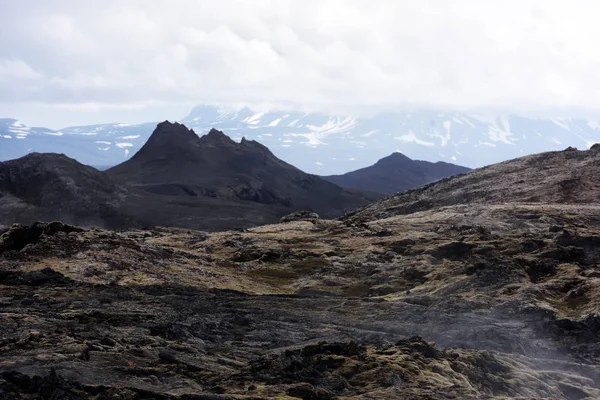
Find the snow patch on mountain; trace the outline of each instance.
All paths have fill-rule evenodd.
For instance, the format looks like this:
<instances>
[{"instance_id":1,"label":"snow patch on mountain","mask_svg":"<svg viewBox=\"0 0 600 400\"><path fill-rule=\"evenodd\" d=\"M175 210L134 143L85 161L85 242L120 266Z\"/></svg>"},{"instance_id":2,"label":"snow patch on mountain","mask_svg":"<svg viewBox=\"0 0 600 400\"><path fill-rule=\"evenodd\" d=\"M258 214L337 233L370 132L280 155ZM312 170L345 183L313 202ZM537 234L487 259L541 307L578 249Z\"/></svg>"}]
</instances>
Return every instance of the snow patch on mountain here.
<instances>
[{"instance_id":1,"label":"snow patch on mountain","mask_svg":"<svg viewBox=\"0 0 600 400\"><path fill-rule=\"evenodd\" d=\"M405 143L414 143L423 146L435 146L435 143L426 141L419 138L411 131L408 132L408 133L402 136L396 137L394 139L398 140Z\"/></svg>"}]
</instances>

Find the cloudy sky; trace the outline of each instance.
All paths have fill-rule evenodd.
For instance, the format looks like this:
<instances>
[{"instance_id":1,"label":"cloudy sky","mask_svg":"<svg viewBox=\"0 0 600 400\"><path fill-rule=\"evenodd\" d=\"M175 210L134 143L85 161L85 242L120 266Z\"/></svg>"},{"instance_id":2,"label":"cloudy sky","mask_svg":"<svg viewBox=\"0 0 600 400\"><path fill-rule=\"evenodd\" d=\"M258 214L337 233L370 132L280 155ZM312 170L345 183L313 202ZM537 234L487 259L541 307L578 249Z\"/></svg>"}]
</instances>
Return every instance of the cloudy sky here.
<instances>
[{"instance_id":1,"label":"cloudy sky","mask_svg":"<svg viewBox=\"0 0 600 400\"><path fill-rule=\"evenodd\" d=\"M593 0L332 0L43 0L0 0L0 117L15 117L30 125L45 125L55 128L84 123L149 121L183 117L193 105L205 103L291 108L359 114L394 108L484 109L529 113L600 112L600 2Z\"/></svg>"}]
</instances>

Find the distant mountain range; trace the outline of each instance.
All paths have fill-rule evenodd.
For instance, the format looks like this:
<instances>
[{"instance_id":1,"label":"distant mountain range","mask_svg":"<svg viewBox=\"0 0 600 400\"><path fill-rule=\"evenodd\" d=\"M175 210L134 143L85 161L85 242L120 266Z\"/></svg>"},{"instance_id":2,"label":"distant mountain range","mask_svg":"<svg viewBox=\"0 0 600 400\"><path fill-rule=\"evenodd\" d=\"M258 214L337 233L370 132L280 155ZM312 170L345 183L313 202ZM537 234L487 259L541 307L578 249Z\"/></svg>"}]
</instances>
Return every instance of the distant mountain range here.
<instances>
[{"instance_id":1,"label":"distant mountain range","mask_svg":"<svg viewBox=\"0 0 600 400\"><path fill-rule=\"evenodd\" d=\"M256 112L247 108L234 111L208 105L194 108L191 113L180 121L200 135L204 135L214 128L224 132L238 143L243 136L248 140L255 140L270 148L274 155L306 172L324 175L341 174L367 166L395 151L402 153L411 158L433 162L442 161L473 167L478 167L530 154L563 149L569 145L583 150L600 141L600 121L584 119L546 119L515 116L487 116L468 113L422 111L382 113L369 118L360 118L313 113L275 111L271 112ZM14 119L0 119L0 160L14 159L32 152L54 152L63 153L87 165L106 167L117 165L133 156L148 139L157 122L136 125L108 124L74 127L57 130L29 127Z\"/></svg>"},{"instance_id":2,"label":"distant mountain range","mask_svg":"<svg viewBox=\"0 0 600 400\"><path fill-rule=\"evenodd\" d=\"M327 176L323 178L342 187L370 191L390 195L402 191L416 188L428 183L434 182L446 177L471 171L467 168L444 162L433 163L425 161L413 160L400 153L395 153L378 161L374 165L344 174Z\"/></svg>"}]
</instances>

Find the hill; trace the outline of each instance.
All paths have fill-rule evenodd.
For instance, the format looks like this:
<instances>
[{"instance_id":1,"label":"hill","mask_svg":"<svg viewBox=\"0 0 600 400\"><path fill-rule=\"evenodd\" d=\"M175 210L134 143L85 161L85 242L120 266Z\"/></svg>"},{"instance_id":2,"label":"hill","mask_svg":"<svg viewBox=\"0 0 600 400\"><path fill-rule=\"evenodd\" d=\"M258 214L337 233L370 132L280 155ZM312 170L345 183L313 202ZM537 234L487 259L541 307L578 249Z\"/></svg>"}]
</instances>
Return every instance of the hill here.
<instances>
[{"instance_id":1,"label":"hill","mask_svg":"<svg viewBox=\"0 0 600 400\"><path fill-rule=\"evenodd\" d=\"M464 167L444 162L433 163L425 161L413 160L398 152L380 160L374 165L341 175L324 176L323 178L341 187L359 189L389 195L402 191L419 187L446 177L468 172L469 168Z\"/></svg>"},{"instance_id":2,"label":"hill","mask_svg":"<svg viewBox=\"0 0 600 400\"><path fill-rule=\"evenodd\" d=\"M434 209L439 207L466 204L501 204L514 202L540 204L577 204L596 203L600 190L600 145L594 145L590 150L582 151L572 148L561 151L544 153L527 156L474 170L466 174L443 179L437 182L383 199L357 211L351 218L357 220L370 220Z\"/></svg>"},{"instance_id":3,"label":"hill","mask_svg":"<svg viewBox=\"0 0 600 400\"><path fill-rule=\"evenodd\" d=\"M7 224L15 222L27 223L37 220L58 220L85 225L93 225L104 226L119 218L118 211L123 199L128 193L125 187L114 183L111 179L95 169L81 164L61 154L46 154L32 153L19 159L4 162L0 162L0 224Z\"/></svg>"}]
</instances>

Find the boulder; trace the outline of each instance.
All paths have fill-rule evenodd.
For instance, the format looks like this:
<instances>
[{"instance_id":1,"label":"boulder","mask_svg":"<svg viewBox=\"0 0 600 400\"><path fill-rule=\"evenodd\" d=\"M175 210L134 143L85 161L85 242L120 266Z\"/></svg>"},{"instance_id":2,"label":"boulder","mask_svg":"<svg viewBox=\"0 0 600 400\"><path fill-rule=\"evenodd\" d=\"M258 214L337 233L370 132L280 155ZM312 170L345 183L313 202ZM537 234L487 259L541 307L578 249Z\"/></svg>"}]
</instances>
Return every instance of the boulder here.
<instances>
[{"instance_id":1,"label":"boulder","mask_svg":"<svg viewBox=\"0 0 600 400\"><path fill-rule=\"evenodd\" d=\"M280 223L292 222L297 221L314 221L320 219L319 215L317 213L309 211L299 211L287 215L283 217L280 219Z\"/></svg>"},{"instance_id":2,"label":"boulder","mask_svg":"<svg viewBox=\"0 0 600 400\"><path fill-rule=\"evenodd\" d=\"M83 232L84 229L59 222L51 222L47 223L41 222L36 222L30 226L24 226L19 224L15 224L0 236L0 254L4 252L13 250L18 251L25 247L26 245L37 242L42 235L52 236L60 232L68 233L77 232Z\"/></svg>"}]
</instances>

